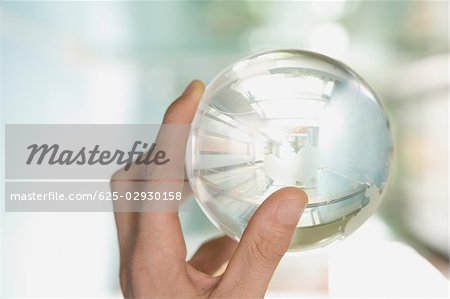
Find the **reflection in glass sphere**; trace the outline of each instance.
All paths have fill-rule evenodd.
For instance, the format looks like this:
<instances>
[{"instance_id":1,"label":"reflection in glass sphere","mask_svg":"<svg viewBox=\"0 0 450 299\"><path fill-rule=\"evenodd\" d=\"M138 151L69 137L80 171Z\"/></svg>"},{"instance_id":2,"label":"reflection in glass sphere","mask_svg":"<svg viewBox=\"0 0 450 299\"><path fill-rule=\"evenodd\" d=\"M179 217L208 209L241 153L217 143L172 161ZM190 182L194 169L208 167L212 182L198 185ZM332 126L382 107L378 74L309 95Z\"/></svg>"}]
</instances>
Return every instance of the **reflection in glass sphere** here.
<instances>
[{"instance_id":1,"label":"reflection in glass sphere","mask_svg":"<svg viewBox=\"0 0 450 299\"><path fill-rule=\"evenodd\" d=\"M241 236L251 216L262 202L273 192L283 187L294 186L302 189L308 194L309 203L297 226L290 249L301 250L323 246L348 235L361 225L375 210L381 199L381 195L389 173L393 145L388 121L382 107L370 87L352 70L343 64L320 54L296 50L279 50L260 54L239 61L224 70L207 87L193 122L186 160L186 165L190 183L200 205L211 221L227 234L237 239Z\"/></svg>"}]
</instances>

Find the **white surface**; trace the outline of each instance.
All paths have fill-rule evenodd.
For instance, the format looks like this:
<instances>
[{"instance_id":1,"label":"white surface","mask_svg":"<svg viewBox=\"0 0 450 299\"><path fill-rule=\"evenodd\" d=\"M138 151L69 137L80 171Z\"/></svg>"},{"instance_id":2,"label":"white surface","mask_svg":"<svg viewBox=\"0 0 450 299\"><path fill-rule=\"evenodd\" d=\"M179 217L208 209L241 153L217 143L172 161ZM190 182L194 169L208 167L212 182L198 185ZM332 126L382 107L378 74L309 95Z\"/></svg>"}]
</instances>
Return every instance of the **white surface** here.
<instances>
[{"instance_id":1,"label":"white surface","mask_svg":"<svg viewBox=\"0 0 450 299\"><path fill-rule=\"evenodd\" d=\"M350 298L385 297L394 298L449 298L449 281L435 268L412 248L402 243L390 240L389 232L385 224L376 217L372 217L358 230L346 240L321 250L305 253L288 253L281 262L273 278L268 291L268 298L287 298L298 297L309 298L313 297Z\"/></svg>"},{"instance_id":2,"label":"white surface","mask_svg":"<svg viewBox=\"0 0 450 299\"><path fill-rule=\"evenodd\" d=\"M295 256L290 254L284 258L275 274L268 291L268 298L288 298L297 297L357 298L379 297L402 298L447 298L449 294L449 282L443 275L413 249L408 246L398 242L383 241L381 242L346 242L334 247L332 251L327 253Z\"/></svg>"},{"instance_id":3,"label":"white surface","mask_svg":"<svg viewBox=\"0 0 450 299\"><path fill-rule=\"evenodd\" d=\"M407 245L397 242L367 242L357 244L350 242L338 247L330 254L329 265L329 295L334 296L353 296L364 297L368 296L421 297L448 297L448 282L443 275L413 249Z\"/></svg>"}]
</instances>

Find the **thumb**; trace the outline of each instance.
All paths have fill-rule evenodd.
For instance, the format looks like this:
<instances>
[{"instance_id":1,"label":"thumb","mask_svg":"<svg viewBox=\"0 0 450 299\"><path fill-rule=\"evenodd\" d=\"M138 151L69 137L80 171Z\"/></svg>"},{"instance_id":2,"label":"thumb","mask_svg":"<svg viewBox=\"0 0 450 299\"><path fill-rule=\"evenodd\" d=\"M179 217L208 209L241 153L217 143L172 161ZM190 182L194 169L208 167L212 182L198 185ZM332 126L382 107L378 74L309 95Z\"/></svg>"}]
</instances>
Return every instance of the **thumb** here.
<instances>
[{"instance_id":1,"label":"thumb","mask_svg":"<svg viewBox=\"0 0 450 299\"><path fill-rule=\"evenodd\" d=\"M217 287L217 291L223 290L228 292L233 289L233 286L238 284L243 287L239 290L239 296L263 297L266 291L267 287L278 264L289 247L290 242L301 215L307 203L307 194L300 189L295 187L288 187L279 190L266 199L253 215L231 260L226 271L223 276L220 283Z\"/></svg>"}]
</instances>

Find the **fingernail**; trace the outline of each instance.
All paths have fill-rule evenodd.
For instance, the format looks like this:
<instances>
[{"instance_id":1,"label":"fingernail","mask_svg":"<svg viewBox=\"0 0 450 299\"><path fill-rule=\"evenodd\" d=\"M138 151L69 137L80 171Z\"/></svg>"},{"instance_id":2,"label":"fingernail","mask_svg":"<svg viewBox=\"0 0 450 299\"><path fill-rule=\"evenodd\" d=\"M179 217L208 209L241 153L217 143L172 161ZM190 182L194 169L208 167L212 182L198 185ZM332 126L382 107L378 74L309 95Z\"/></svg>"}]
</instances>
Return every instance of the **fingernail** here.
<instances>
[{"instance_id":1,"label":"fingernail","mask_svg":"<svg viewBox=\"0 0 450 299\"><path fill-rule=\"evenodd\" d=\"M182 95L185 96L191 93L195 88L195 87L197 80L193 80L186 88L183 93Z\"/></svg>"},{"instance_id":2,"label":"fingernail","mask_svg":"<svg viewBox=\"0 0 450 299\"><path fill-rule=\"evenodd\" d=\"M278 220L281 224L288 225L293 225L297 224L304 209L307 203L306 199L302 197L296 198L286 198L279 204L277 214Z\"/></svg>"}]
</instances>

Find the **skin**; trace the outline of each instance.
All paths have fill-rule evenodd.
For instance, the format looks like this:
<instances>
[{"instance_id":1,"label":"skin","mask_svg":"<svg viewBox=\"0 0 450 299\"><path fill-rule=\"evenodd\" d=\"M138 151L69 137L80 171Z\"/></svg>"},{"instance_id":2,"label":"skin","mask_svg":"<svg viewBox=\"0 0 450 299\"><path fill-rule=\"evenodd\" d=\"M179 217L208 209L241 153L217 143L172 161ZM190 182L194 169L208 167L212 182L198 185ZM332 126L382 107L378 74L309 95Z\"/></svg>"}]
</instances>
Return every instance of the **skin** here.
<instances>
[{"instance_id":1,"label":"skin","mask_svg":"<svg viewBox=\"0 0 450 299\"><path fill-rule=\"evenodd\" d=\"M212 240L202 245L188 262L187 251L178 215L176 211L122 212L115 212L120 252L120 282L123 295L127 298L262 298L277 266L288 248L297 223L307 202L307 195L299 188L289 187L275 192L264 201L251 218L239 244L225 236ZM132 178L164 177L165 173L184 173L184 148L172 143L175 138L166 136L160 131L157 142L181 149L179 155L172 155L173 162L171 168L166 169L155 166L134 166L127 172L120 170L113 175L111 185L113 192L123 193L134 189L157 190L165 187L155 182L145 183L145 188L141 185L133 185ZM163 124L175 124L190 125L204 90L204 84L196 80L190 84L182 95L171 104L165 114ZM192 191L184 183L183 198L192 197ZM183 144L187 139L187 135L176 139Z\"/></svg>"}]
</instances>

